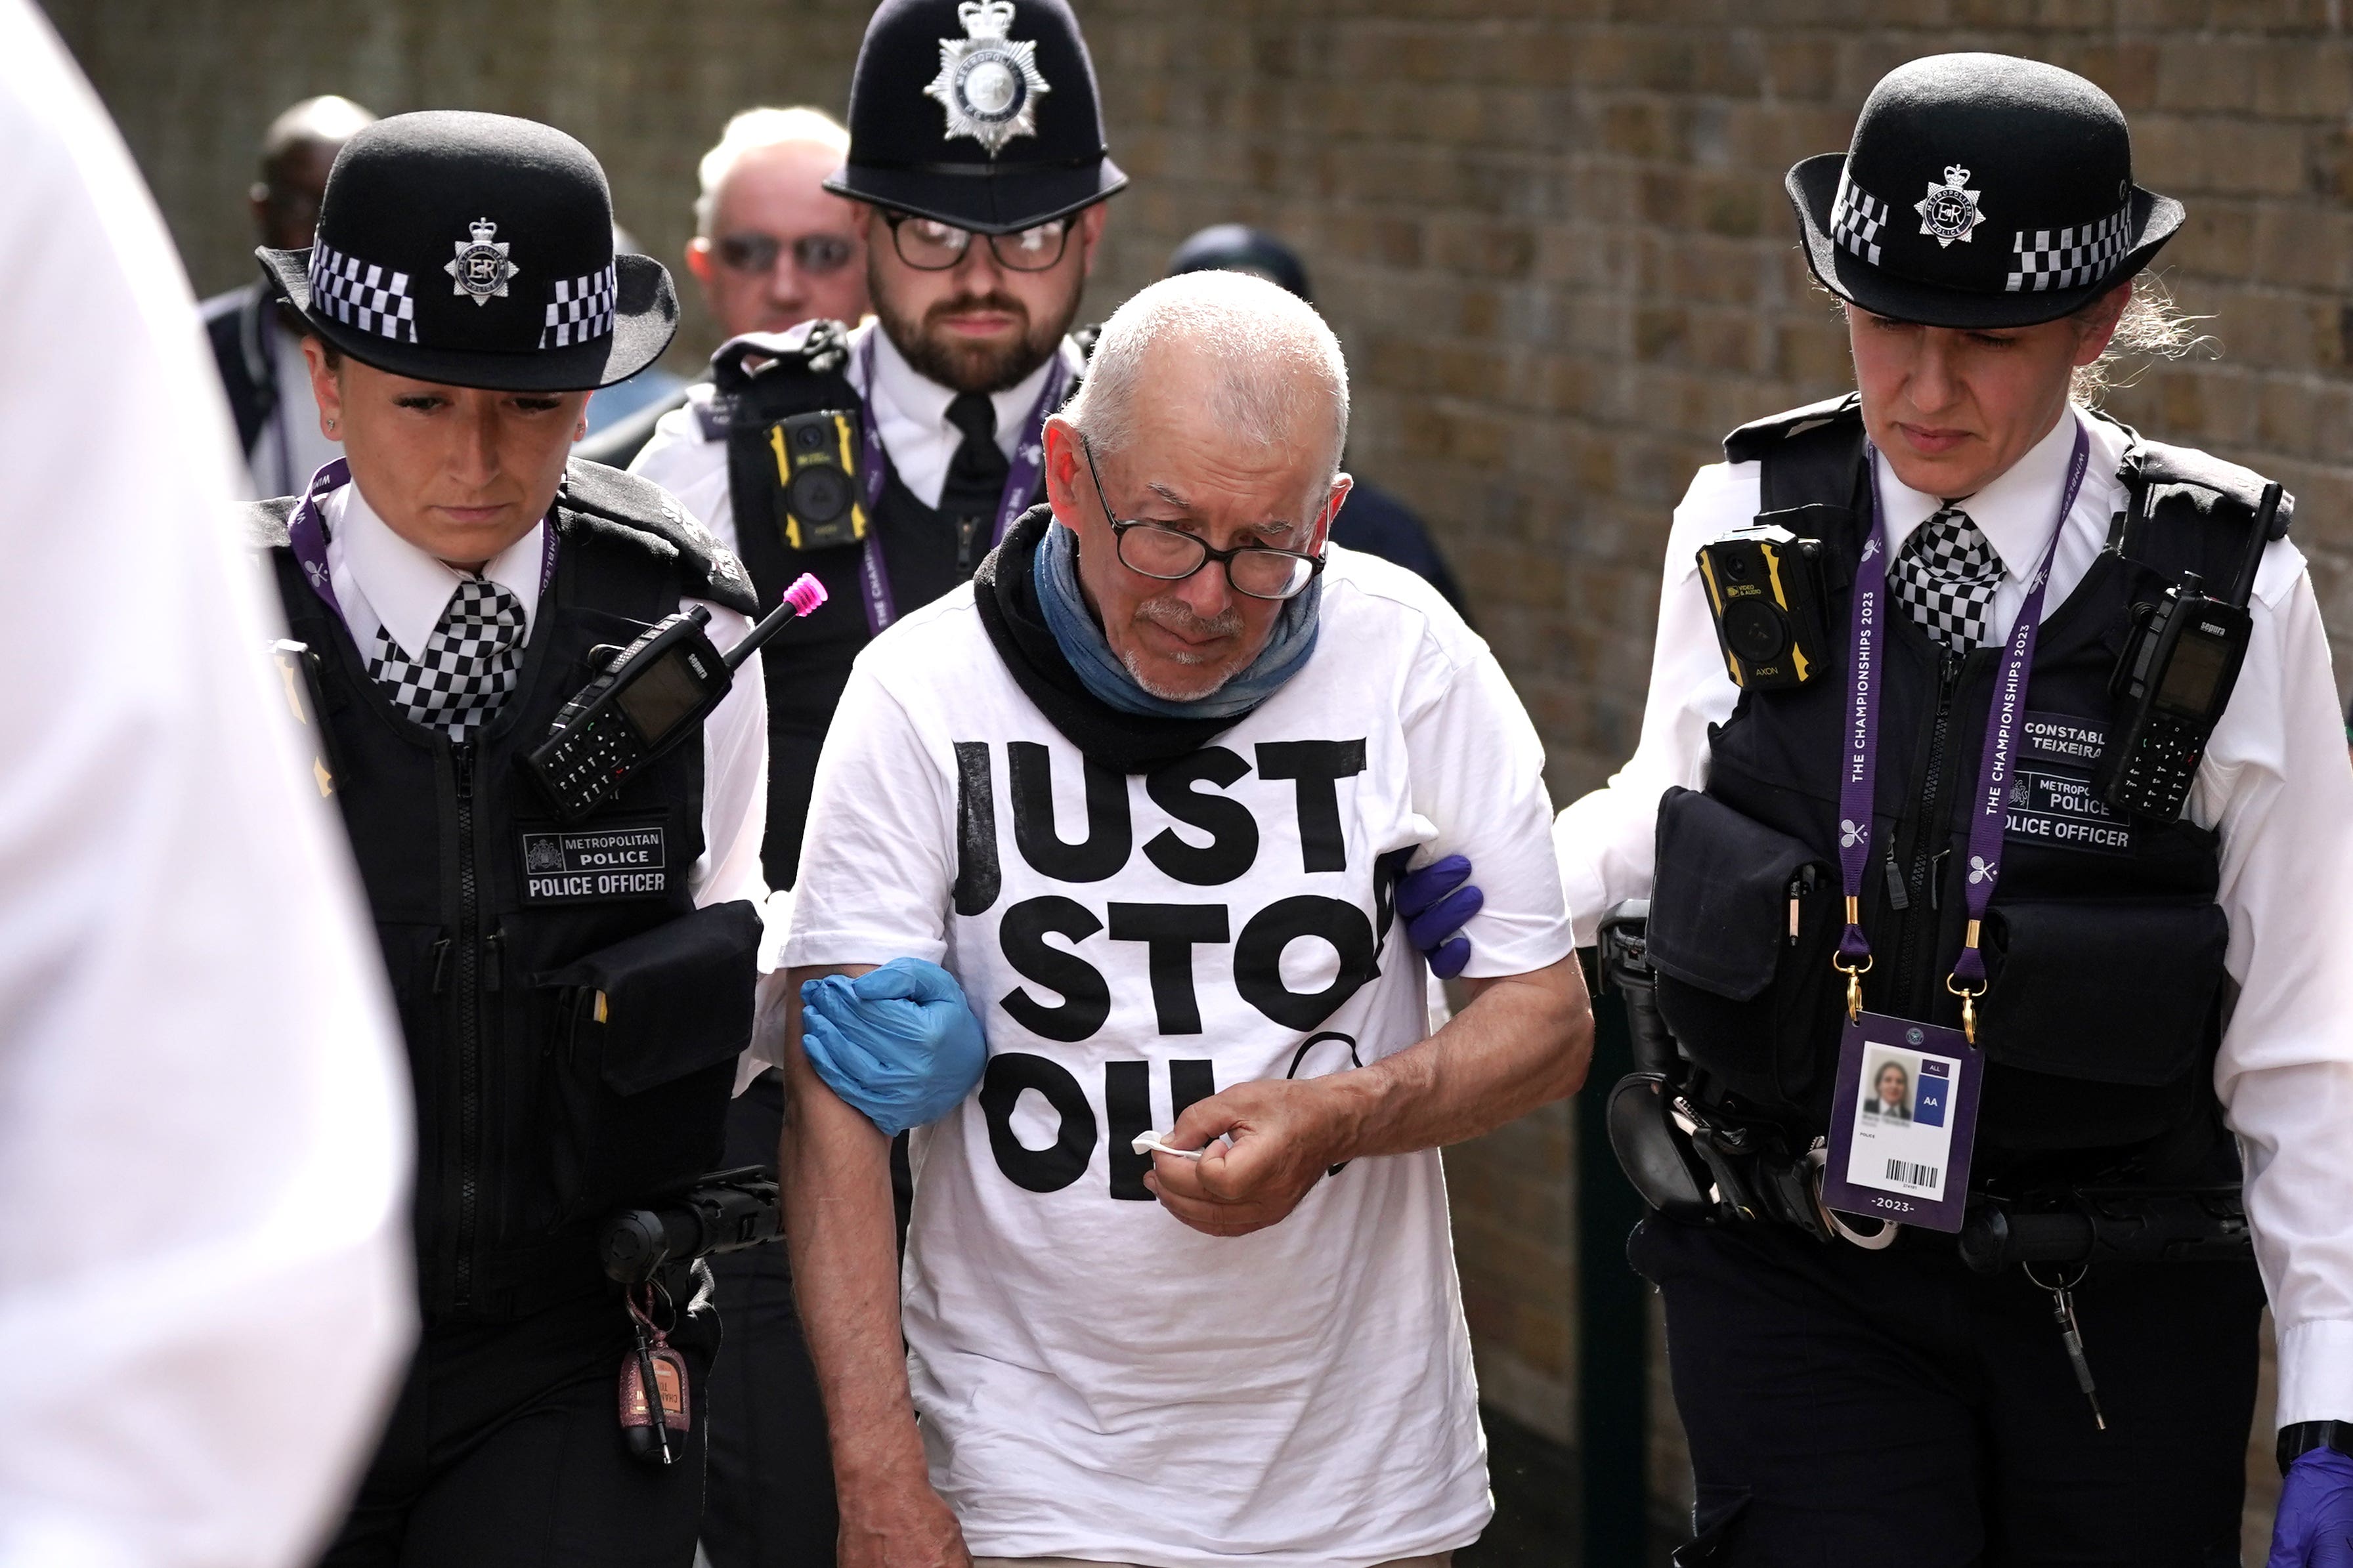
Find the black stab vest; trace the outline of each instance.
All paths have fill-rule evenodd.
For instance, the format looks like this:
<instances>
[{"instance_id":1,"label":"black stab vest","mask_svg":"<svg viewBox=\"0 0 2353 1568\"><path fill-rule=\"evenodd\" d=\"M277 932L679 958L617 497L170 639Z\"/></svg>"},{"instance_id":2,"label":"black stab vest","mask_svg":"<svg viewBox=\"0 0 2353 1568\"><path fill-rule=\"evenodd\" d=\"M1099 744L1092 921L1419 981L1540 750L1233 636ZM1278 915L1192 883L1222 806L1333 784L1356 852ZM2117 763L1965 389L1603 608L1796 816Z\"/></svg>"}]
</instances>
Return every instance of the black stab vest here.
<instances>
[{"instance_id":1,"label":"black stab vest","mask_svg":"<svg viewBox=\"0 0 2353 1568\"><path fill-rule=\"evenodd\" d=\"M2132 437L2122 475L2130 501L2083 582L2044 617L2029 679L2027 727L2010 797L2001 874L1981 937L1990 984L1978 1006L1978 1040L1989 1060L1978 1135L1981 1174L2044 1167L2114 1168L2215 1126L2211 1069L2226 1002L2217 836L2187 821L2161 825L2112 815L2089 795L2090 769L2111 720L2110 679L2136 603L2155 603L2186 569L2227 585L2242 554L2263 480L2247 470ZM1795 689L1744 692L1728 721L1712 728L1705 791L1671 790L1661 805L1650 938L1663 1016L1703 1074L1703 1092L1810 1137L1827 1130L1845 986L1830 963L1843 925L1839 797L1852 580L1870 518L1860 408L1852 395L1752 425L1726 438L1727 458L1763 463L1763 521L1825 542L1831 660L1820 678ZM1885 633L1873 861L1864 875L1860 910L1874 958L1862 990L1869 1009L1957 1026L1960 1003L1944 984L1965 939L1969 826L1999 647L1950 661L1907 615L1895 614Z\"/></svg>"},{"instance_id":2,"label":"black stab vest","mask_svg":"<svg viewBox=\"0 0 2353 1568\"><path fill-rule=\"evenodd\" d=\"M308 646L329 771L375 921L408 1052L417 1101L417 1163L414 1218L420 1293L428 1321L509 1318L604 1286L592 1231L603 1213L571 1195L560 1152L575 1140L559 1077L579 1040L578 995L554 978L586 958L676 926L693 911L688 876L702 848L703 748L691 740L629 780L616 798L578 824L561 824L516 762L543 739L560 707L593 677L592 648L629 643L645 625L676 612L682 595L751 610L739 567L659 489L598 466L575 462L553 511L559 547L554 576L537 610L515 692L466 747L411 721L382 693L342 619L312 590L285 541L292 498L253 507L250 531L268 550L293 638ZM679 1169L716 1165L737 1039L729 1023L694 1016L655 1047L669 1058L638 1070L669 1082L697 1074L691 1146L666 1151ZM746 902L696 915L723 948L748 943L740 970L745 1034L759 921ZM733 997L699 995L691 980L676 1007L737 1013ZM562 861L583 876L534 878Z\"/></svg>"},{"instance_id":3,"label":"black stab vest","mask_svg":"<svg viewBox=\"0 0 2353 1568\"><path fill-rule=\"evenodd\" d=\"M764 605L775 605L785 587L803 572L815 572L828 592L827 610L787 625L762 650L770 735L769 806L763 863L771 887L794 886L815 769L827 731L858 654L870 640L861 576L863 544L795 551L786 541L780 484L767 431L787 416L821 410L846 410L863 419L863 401L846 377L848 329L835 322L816 322L804 331L732 345L714 361L715 416L723 415L727 427L730 494L740 553ZM901 617L943 596L971 577L990 547L992 518L976 520L976 531L919 500L892 469L871 527L878 531L894 605ZM747 370L746 360L773 355Z\"/></svg>"}]
</instances>

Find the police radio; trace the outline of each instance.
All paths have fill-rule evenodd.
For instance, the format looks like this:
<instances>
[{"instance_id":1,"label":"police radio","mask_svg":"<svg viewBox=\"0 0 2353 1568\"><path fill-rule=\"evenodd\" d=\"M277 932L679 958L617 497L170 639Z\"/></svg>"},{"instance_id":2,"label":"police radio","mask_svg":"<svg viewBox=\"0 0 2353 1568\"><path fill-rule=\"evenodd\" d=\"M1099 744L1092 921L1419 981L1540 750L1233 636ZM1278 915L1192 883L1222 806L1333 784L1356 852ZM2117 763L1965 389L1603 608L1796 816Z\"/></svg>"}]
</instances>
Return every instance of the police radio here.
<instances>
[{"instance_id":1,"label":"police radio","mask_svg":"<svg viewBox=\"0 0 2353 1568\"><path fill-rule=\"evenodd\" d=\"M1801 686L1820 673L1829 639L1820 541L1798 537L1779 525L1766 524L1737 530L1701 548L1697 556L1718 638L1733 680L1746 690Z\"/></svg>"},{"instance_id":2,"label":"police radio","mask_svg":"<svg viewBox=\"0 0 2353 1568\"><path fill-rule=\"evenodd\" d=\"M860 498L854 447L860 427L857 414L839 410L824 410L788 416L768 429L767 437L776 461L776 475L787 542L796 551L821 549L854 543L863 540L869 525Z\"/></svg>"},{"instance_id":3,"label":"police radio","mask_svg":"<svg viewBox=\"0 0 2353 1568\"><path fill-rule=\"evenodd\" d=\"M636 772L652 763L696 729L726 696L737 668L788 621L813 612L827 600L826 590L813 574L805 574L783 592L783 602L723 656L706 636L710 612L702 606L662 619L612 658L599 677L568 701L556 717L544 742L522 760L566 823L592 812Z\"/></svg>"},{"instance_id":4,"label":"police radio","mask_svg":"<svg viewBox=\"0 0 2353 1568\"><path fill-rule=\"evenodd\" d=\"M2225 599L2206 595L2198 574L2187 572L2160 604L2134 605L2133 622L2109 686L2116 703L2108 738L2092 775L2094 791L2110 807L2167 823L2179 817L2209 740L2232 693L2249 640L2252 618L2246 605L2284 493L2274 481L2263 489L2238 577Z\"/></svg>"}]
</instances>

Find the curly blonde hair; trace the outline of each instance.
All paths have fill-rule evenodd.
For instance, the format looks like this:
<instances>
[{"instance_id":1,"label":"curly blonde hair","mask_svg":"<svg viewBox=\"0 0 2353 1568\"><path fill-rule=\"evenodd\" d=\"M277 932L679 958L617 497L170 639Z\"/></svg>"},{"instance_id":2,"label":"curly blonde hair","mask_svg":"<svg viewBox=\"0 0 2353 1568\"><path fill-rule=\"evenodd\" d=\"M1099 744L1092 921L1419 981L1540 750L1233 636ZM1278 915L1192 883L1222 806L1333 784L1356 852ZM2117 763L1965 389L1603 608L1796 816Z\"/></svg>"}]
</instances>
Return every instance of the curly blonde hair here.
<instances>
[{"instance_id":1,"label":"curly blonde hair","mask_svg":"<svg viewBox=\"0 0 2353 1568\"><path fill-rule=\"evenodd\" d=\"M2143 271L2132 280L2131 292L2109 344L2098 359L2073 372L2072 399L2086 407L2097 407L2109 392L2134 385L2154 363L2178 361L2202 351L2211 357L2219 353L2218 341L2195 330L2198 322L2211 318L2189 316L2179 307L2166 285L2153 273ZM2099 310L2102 300L2095 300L2074 314L2076 321L2086 321Z\"/></svg>"}]
</instances>

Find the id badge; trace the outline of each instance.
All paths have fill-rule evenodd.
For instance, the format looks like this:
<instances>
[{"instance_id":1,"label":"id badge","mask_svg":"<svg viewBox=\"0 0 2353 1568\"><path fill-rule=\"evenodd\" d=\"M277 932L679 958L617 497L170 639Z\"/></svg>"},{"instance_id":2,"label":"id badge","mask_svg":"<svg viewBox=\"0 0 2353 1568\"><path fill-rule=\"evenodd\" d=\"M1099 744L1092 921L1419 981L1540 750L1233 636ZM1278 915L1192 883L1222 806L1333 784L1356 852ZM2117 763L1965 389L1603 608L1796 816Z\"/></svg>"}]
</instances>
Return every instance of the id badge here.
<instances>
[{"instance_id":1,"label":"id badge","mask_svg":"<svg viewBox=\"0 0 2353 1568\"><path fill-rule=\"evenodd\" d=\"M1957 1234L1963 1223L1984 1058L1961 1031L1867 1012L1843 1030L1821 1189L1823 1205L1843 1213Z\"/></svg>"}]
</instances>

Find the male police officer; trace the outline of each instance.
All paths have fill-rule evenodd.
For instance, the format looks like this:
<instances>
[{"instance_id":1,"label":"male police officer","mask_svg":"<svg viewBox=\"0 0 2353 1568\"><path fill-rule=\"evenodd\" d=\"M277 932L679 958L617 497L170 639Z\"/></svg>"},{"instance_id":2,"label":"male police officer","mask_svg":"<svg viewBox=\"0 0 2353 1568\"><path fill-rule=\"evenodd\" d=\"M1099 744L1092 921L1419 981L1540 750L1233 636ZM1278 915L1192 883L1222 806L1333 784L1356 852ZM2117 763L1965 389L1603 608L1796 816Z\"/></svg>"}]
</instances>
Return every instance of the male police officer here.
<instances>
[{"instance_id":1,"label":"male police officer","mask_svg":"<svg viewBox=\"0 0 2353 1568\"><path fill-rule=\"evenodd\" d=\"M2250 1221L2281 1336L2280 1417L2290 1469L2278 1563L2302 1564L2315 1527L2353 1518L2326 1493L2353 1406L2353 1214L2343 1199L2353 1104L2353 796L2315 595L2260 477L2198 452L2156 445L2070 401L2071 380L2148 313L2132 284L2183 219L2179 204L2133 185L2126 121L2091 82L2025 59L1955 54L1899 68L1870 95L1848 153L1805 160L1787 178L1814 275L1844 302L1859 393L1739 429L1676 511L1641 749L1609 787L1564 812L1556 836L1582 938L1617 900L1647 893L1658 1010L1683 1053L1612 1102L1620 1151L1656 1205L1630 1255L1664 1295L1677 1402L1692 1439L1701 1541L1682 1561L1747 1564L2234 1564L2263 1292L2240 1238ZM1911 1084L1908 1120L1867 1114L1887 1063ZM2134 625L2170 604L2179 647L2127 642ZM2109 685L2125 647L2152 649L2121 704ZM2247 626L2243 668L2199 763L2199 747ZM2228 605L2246 563L2251 622ZM2163 786L2196 775L2178 819Z\"/></svg>"},{"instance_id":2,"label":"male police officer","mask_svg":"<svg viewBox=\"0 0 2353 1568\"><path fill-rule=\"evenodd\" d=\"M330 1564L598 1563L681 1568L691 1556L701 1503L702 1393L710 1331L654 1290L625 1300L597 1264L596 1222L718 1164L724 1105L751 1029L758 941L765 726L760 681L739 679L688 741L638 768L586 815L561 815L521 766L572 700L649 625L699 608L720 648L741 637L754 600L733 558L649 484L567 458L589 392L650 363L673 333L677 301L659 263L615 251L603 171L581 144L545 126L494 115L420 112L383 121L354 135L333 168L311 248L260 252L270 282L304 319L312 391L348 456L321 470L305 493L256 509L294 637L306 646L325 744L319 777L339 798L375 916L414 1068L420 1150L415 1226L425 1336L391 1426ZM662 1365L648 1342L656 1329L676 1331L686 1365ZM651 680L631 716L649 724L670 696Z\"/></svg>"}]
</instances>

